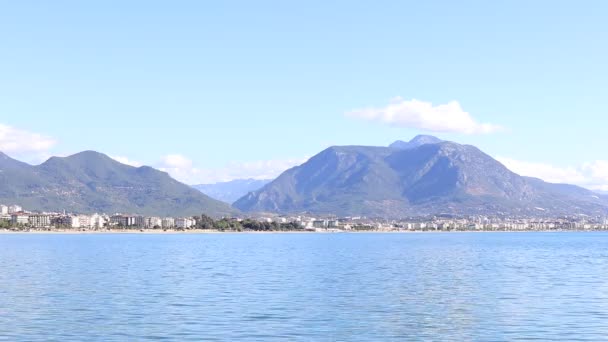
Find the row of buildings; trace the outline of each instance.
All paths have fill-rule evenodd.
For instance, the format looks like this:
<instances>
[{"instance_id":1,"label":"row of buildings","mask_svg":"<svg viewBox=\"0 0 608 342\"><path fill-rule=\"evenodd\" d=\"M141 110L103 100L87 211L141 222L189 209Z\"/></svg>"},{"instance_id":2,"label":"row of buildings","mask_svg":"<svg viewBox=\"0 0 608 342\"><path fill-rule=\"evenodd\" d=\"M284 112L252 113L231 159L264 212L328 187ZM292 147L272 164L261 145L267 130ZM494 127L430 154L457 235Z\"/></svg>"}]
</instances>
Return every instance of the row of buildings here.
<instances>
[{"instance_id":1,"label":"row of buildings","mask_svg":"<svg viewBox=\"0 0 608 342\"><path fill-rule=\"evenodd\" d=\"M259 222L277 223L279 227L283 224L294 223L305 230L330 231L373 230L378 231L450 231L455 230L465 231L488 230L493 231L506 230L510 231L527 230L608 230L608 217L592 217L580 215L556 218L526 218L475 216L461 217L430 216L396 220L360 217L321 217L299 215L301 216L292 216L248 217ZM128 228L169 229L187 229L196 226L196 220L191 217L163 217L122 214L109 215L103 214L81 215L61 213L31 213L16 205L0 205L0 227L65 228L97 229L122 227ZM231 220L242 221L239 217Z\"/></svg>"},{"instance_id":2,"label":"row of buildings","mask_svg":"<svg viewBox=\"0 0 608 342\"><path fill-rule=\"evenodd\" d=\"M138 215L123 214L107 215L103 214L81 215L61 213L33 213L25 211L19 206L10 206L0 205L0 222L4 222L15 227L22 226L36 228L93 228L98 229L116 227L133 227L165 229L173 229L171 228L185 229L193 227L197 222L192 218L186 217L149 217ZM20 209L18 210L4 210L4 208Z\"/></svg>"},{"instance_id":3,"label":"row of buildings","mask_svg":"<svg viewBox=\"0 0 608 342\"><path fill-rule=\"evenodd\" d=\"M569 217L551 218L526 218L504 217L473 216L453 218L449 218L430 216L397 220L377 219L362 217L336 217L324 218L303 216L285 217L278 216L272 217L259 217L255 220L267 222L285 223L290 222L298 222L304 229L321 231L328 230L348 231L354 230L401 231L478 231L482 230L491 231L510 231L573 230L608 230L608 217L594 217L573 215Z\"/></svg>"},{"instance_id":4,"label":"row of buildings","mask_svg":"<svg viewBox=\"0 0 608 342\"><path fill-rule=\"evenodd\" d=\"M21 206L15 205L11 205L9 206L0 204L0 215L7 215L20 212L24 210L23 209Z\"/></svg>"}]
</instances>

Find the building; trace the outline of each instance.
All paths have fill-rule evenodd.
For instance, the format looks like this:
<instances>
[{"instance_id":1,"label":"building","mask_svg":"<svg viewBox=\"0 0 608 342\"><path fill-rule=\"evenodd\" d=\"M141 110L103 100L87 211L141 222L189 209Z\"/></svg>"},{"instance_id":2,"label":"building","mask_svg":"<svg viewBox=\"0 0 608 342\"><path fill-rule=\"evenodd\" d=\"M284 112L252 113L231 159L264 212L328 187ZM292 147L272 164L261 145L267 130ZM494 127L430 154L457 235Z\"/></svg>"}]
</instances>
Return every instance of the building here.
<instances>
[{"instance_id":1,"label":"building","mask_svg":"<svg viewBox=\"0 0 608 342\"><path fill-rule=\"evenodd\" d=\"M81 218L80 216L72 215L63 215L53 218L51 221L52 224L58 227L76 228L80 228L82 227L81 222Z\"/></svg>"},{"instance_id":2,"label":"building","mask_svg":"<svg viewBox=\"0 0 608 342\"><path fill-rule=\"evenodd\" d=\"M131 215L126 215L119 214L112 216L110 219L111 224L122 227L126 227L135 226L143 227L145 223L145 219L143 216Z\"/></svg>"},{"instance_id":3,"label":"building","mask_svg":"<svg viewBox=\"0 0 608 342\"><path fill-rule=\"evenodd\" d=\"M179 218L175 219L175 227L185 229L194 226L195 222L193 219L189 218Z\"/></svg>"},{"instance_id":4,"label":"building","mask_svg":"<svg viewBox=\"0 0 608 342\"><path fill-rule=\"evenodd\" d=\"M21 212L11 213L11 224L14 225L25 225L29 224L29 215L26 214Z\"/></svg>"},{"instance_id":5,"label":"building","mask_svg":"<svg viewBox=\"0 0 608 342\"><path fill-rule=\"evenodd\" d=\"M20 206L16 205L12 205L8 207L8 214L19 213L23 211L23 208Z\"/></svg>"},{"instance_id":6,"label":"building","mask_svg":"<svg viewBox=\"0 0 608 342\"><path fill-rule=\"evenodd\" d=\"M5 215L9 214L8 209L9 209L8 206L4 205L0 205L0 215Z\"/></svg>"},{"instance_id":7,"label":"building","mask_svg":"<svg viewBox=\"0 0 608 342\"><path fill-rule=\"evenodd\" d=\"M145 220L145 227L149 228L162 227L162 219L159 217L146 217Z\"/></svg>"},{"instance_id":8,"label":"building","mask_svg":"<svg viewBox=\"0 0 608 342\"><path fill-rule=\"evenodd\" d=\"M327 223L327 227L330 228L338 228L339 226L339 224L337 220L328 220Z\"/></svg>"},{"instance_id":9,"label":"building","mask_svg":"<svg viewBox=\"0 0 608 342\"><path fill-rule=\"evenodd\" d=\"M103 216L96 213L90 216L90 227L95 228L101 228L105 227L109 220L106 216Z\"/></svg>"},{"instance_id":10,"label":"building","mask_svg":"<svg viewBox=\"0 0 608 342\"><path fill-rule=\"evenodd\" d=\"M86 228L91 227L91 217L86 215L80 215L78 216L79 226L81 228Z\"/></svg>"},{"instance_id":11,"label":"building","mask_svg":"<svg viewBox=\"0 0 608 342\"><path fill-rule=\"evenodd\" d=\"M273 220L274 223L282 224L287 223L287 219L283 217L275 217Z\"/></svg>"},{"instance_id":12,"label":"building","mask_svg":"<svg viewBox=\"0 0 608 342\"><path fill-rule=\"evenodd\" d=\"M51 225L51 216L47 214L33 214L28 216L29 224L33 227L41 228L42 227L50 227Z\"/></svg>"},{"instance_id":13,"label":"building","mask_svg":"<svg viewBox=\"0 0 608 342\"><path fill-rule=\"evenodd\" d=\"M110 223L115 226L123 227L127 227L129 225L129 221L128 216L124 215L114 215L110 217Z\"/></svg>"},{"instance_id":14,"label":"building","mask_svg":"<svg viewBox=\"0 0 608 342\"><path fill-rule=\"evenodd\" d=\"M144 227L145 225L145 217L141 216L133 216L133 225L139 227Z\"/></svg>"},{"instance_id":15,"label":"building","mask_svg":"<svg viewBox=\"0 0 608 342\"><path fill-rule=\"evenodd\" d=\"M162 219L162 228L171 228L175 227L175 219L170 217L166 217Z\"/></svg>"},{"instance_id":16,"label":"building","mask_svg":"<svg viewBox=\"0 0 608 342\"><path fill-rule=\"evenodd\" d=\"M314 220L312 224L313 227L316 228L326 228L328 227L327 222L326 220Z\"/></svg>"}]
</instances>

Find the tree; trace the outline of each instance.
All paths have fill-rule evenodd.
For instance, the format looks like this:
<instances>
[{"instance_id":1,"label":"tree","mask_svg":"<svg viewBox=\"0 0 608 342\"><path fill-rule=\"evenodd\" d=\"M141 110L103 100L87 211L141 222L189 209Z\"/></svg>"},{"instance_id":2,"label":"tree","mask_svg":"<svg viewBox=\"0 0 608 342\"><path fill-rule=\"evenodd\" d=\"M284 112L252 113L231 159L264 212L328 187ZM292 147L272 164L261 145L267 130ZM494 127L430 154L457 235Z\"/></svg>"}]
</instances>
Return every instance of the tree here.
<instances>
[{"instance_id":1,"label":"tree","mask_svg":"<svg viewBox=\"0 0 608 342\"><path fill-rule=\"evenodd\" d=\"M205 214L202 214L200 218L197 217L197 227L201 229L214 229L215 227L215 221L209 216Z\"/></svg>"}]
</instances>

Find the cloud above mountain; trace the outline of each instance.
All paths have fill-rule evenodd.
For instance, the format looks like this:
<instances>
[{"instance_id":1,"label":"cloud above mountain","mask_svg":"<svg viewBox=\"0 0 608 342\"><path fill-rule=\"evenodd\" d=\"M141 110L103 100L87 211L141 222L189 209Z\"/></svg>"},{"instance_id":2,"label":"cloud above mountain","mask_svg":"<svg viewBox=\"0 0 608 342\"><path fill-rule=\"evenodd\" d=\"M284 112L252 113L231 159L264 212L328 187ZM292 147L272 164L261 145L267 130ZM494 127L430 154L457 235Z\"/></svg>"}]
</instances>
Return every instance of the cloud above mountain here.
<instances>
[{"instance_id":1,"label":"cloud above mountain","mask_svg":"<svg viewBox=\"0 0 608 342\"><path fill-rule=\"evenodd\" d=\"M128 165L135 167L138 167L143 166L143 163L142 163L138 161L132 160L126 157L122 156L109 156L113 159L123 164Z\"/></svg>"},{"instance_id":2,"label":"cloud above mountain","mask_svg":"<svg viewBox=\"0 0 608 342\"><path fill-rule=\"evenodd\" d=\"M7 153L11 153L20 154L33 152L40 153L48 150L56 144L56 141L52 138L40 134L17 128L4 124L0 124L0 151Z\"/></svg>"},{"instance_id":3,"label":"cloud above mountain","mask_svg":"<svg viewBox=\"0 0 608 342\"><path fill-rule=\"evenodd\" d=\"M510 158L498 157L497 160L514 172L524 176L534 177L539 178L552 183L561 183L574 184L594 190L608 191L608 161L604 160L598 160L581 164L577 166L569 166L561 167L546 163L532 162L522 161Z\"/></svg>"},{"instance_id":4,"label":"cloud above mountain","mask_svg":"<svg viewBox=\"0 0 608 342\"><path fill-rule=\"evenodd\" d=\"M346 113L346 116L371 121L376 121L393 126L411 128L434 132L439 132L469 134L487 134L495 132L501 129L500 126L488 123L481 123L477 121L467 112L463 110L460 104L456 101L452 101L445 104L435 105L429 102L421 101L414 99L408 100L398 97L392 100L387 106L378 108L367 108L354 110Z\"/></svg>"},{"instance_id":5,"label":"cloud above mountain","mask_svg":"<svg viewBox=\"0 0 608 342\"><path fill-rule=\"evenodd\" d=\"M188 184L214 183L239 179L272 179L276 177L284 171L294 166L302 164L308 158L298 158L278 160L265 160L245 162L231 162L224 166L220 167L200 167L195 165L192 160L180 154L170 154L162 157L160 162L156 165L159 169L168 173L173 177L178 180Z\"/></svg>"}]
</instances>

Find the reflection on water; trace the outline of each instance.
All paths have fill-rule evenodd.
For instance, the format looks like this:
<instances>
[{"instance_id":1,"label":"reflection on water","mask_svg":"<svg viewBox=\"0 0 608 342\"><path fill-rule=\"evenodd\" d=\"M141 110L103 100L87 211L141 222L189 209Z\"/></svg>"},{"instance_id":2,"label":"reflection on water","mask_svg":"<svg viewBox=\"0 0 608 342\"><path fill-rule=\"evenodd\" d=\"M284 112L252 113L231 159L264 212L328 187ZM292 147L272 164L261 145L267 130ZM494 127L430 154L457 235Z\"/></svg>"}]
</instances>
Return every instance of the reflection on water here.
<instances>
[{"instance_id":1,"label":"reflection on water","mask_svg":"<svg viewBox=\"0 0 608 342\"><path fill-rule=\"evenodd\" d=\"M188 340L315 340L330 341L423 339L448 340L580 339L594 341L606 339L608 332L608 233L433 233L427 234L249 234L169 235L0 235L0 340L78 340L131 341L147 339Z\"/></svg>"}]
</instances>

